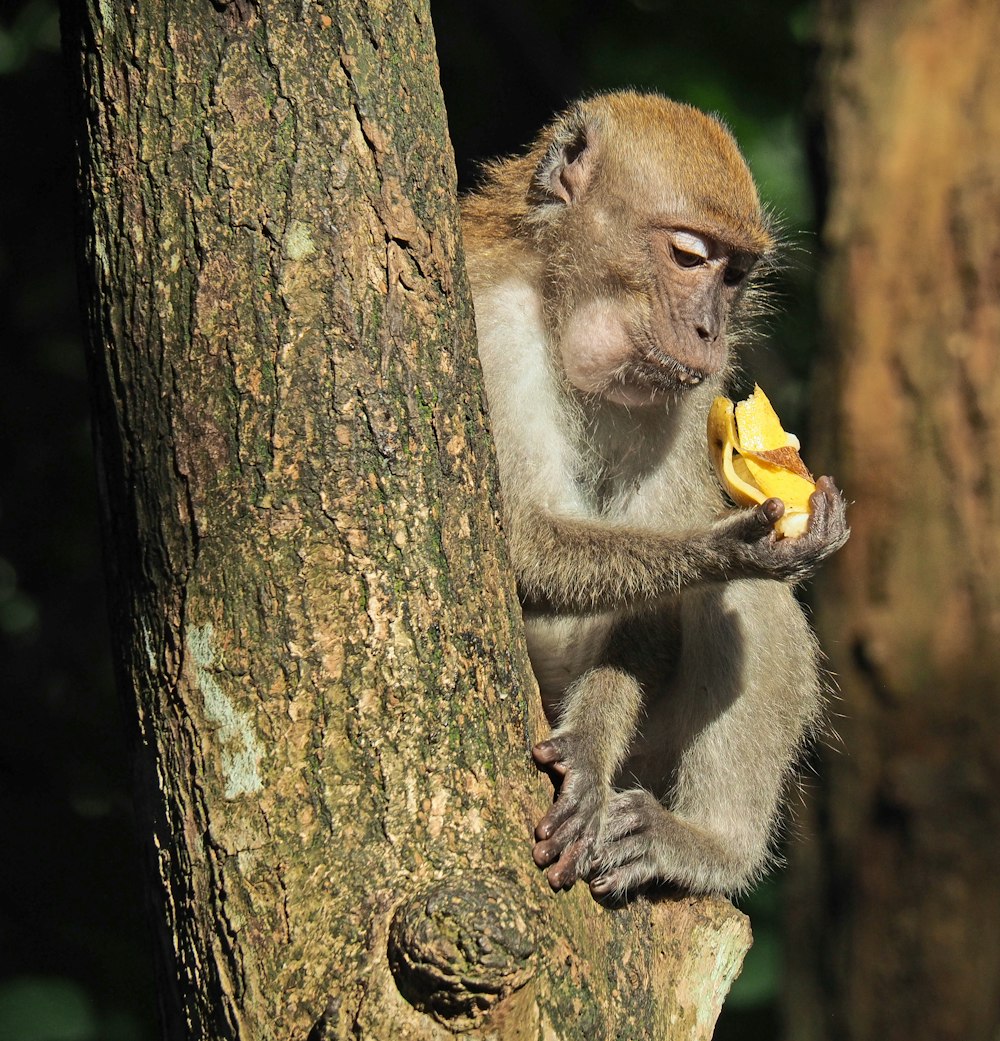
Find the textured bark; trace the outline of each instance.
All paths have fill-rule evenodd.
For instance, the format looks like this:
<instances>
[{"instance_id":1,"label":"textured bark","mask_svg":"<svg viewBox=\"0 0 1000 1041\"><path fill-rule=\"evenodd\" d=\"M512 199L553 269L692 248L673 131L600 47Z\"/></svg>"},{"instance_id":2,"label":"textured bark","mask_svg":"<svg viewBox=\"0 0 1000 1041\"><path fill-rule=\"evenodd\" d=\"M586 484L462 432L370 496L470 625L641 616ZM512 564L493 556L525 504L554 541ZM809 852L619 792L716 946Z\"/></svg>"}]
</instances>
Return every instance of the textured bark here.
<instances>
[{"instance_id":1,"label":"textured bark","mask_svg":"<svg viewBox=\"0 0 1000 1041\"><path fill-rule=\"evenodd\" d=\"M791 1038L884 1041L921 1039L993 1040L1000 1028L1000 745L996 739L1000 705L1000 229L1000 6L993 0L919 0L853 4L828 0L823 9L824 88L832 191L825 237L830 250L824 305L836 348L824 388L824 415L836 410L829 464L852 500L852 542L827 570L820 588L819 627L844 695L838 727L844 746L829 757L825 842L812 844L812 914L801 949L828 952L794 1010Z\"/></svg>"},{"instance_id":2,"label":"textured bark","mask_svg":"<svg viewBox=\"0 0 1000 1041\"><path fill-rule=\"evenodd\" d=\"M455 182L426 3L160 2L97 1L65 8L67 49L80 76L85 282L121 686L138 709L139 781L156 873L165 1031L171 1038L438 1039L459 1030L496 1038L707 1038L749 941L747 922L724 901L668 900L606 911L583 888L555 897L530 862L530 825L550 794L526 754L542 723L524 649L519 609L497 523L497 492L456 221Z\"/></svg>"}]
</instances>

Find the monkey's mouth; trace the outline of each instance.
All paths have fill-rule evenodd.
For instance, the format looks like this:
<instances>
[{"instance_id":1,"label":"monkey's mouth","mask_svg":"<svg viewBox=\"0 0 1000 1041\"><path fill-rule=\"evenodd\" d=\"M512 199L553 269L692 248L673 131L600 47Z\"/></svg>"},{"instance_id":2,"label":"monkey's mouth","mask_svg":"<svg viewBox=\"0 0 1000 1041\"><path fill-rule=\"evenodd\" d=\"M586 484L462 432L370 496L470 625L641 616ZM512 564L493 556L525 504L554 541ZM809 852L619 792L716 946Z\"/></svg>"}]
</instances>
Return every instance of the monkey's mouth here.
<instances>
[{"instance_id":1,"label":"monkey's mouth","mask_svg":"<svg viewBox=\"0 0 1000 1041\"><path fill-rule=\"evenodd\" d=\"M651 342L647 342L642 349L642 357L630 366L637 381L645 383L659 390L672 390L697 386L707 377L708 373L688 366L665 354Z\"/></svg>"}]
</instances>

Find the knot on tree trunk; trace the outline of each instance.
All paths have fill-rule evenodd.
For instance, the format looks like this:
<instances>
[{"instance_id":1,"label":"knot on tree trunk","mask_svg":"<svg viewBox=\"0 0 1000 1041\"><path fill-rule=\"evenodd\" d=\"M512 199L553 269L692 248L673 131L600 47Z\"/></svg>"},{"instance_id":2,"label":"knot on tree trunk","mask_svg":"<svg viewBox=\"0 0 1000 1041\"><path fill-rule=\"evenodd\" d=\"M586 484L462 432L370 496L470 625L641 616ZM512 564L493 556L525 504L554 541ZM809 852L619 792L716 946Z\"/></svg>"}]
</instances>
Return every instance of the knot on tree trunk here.
<instances>
[{"instance_id":1,"label":"knot on tree trunk","mask_svg":"<svg viewBox=\"0 0 1000 1041\"><path fill-rule=\"evenodd\" d=\"M391 923L388 946L389 963L400 992L413 1005L444 1023L453 1031L469 1029L500 1000L526 983L532 974L536 940L529 911L514 883L457 877L431 885L398 908Z\"/></svg>"}]
</instances>

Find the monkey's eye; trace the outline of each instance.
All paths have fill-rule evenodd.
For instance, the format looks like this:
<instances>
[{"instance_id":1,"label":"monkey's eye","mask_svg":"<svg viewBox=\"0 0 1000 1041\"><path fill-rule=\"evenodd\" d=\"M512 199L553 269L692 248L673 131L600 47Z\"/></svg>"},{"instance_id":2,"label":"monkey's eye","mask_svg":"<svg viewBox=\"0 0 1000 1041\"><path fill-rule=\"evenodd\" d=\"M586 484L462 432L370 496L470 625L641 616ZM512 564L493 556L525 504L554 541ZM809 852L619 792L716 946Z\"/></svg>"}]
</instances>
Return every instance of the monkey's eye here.
<instances>
[{"instance_id":1,"label":"monkey's eye","mask_svg":"<svg viewBox=\"0 0 1000 1041\"><path fill-rule=\"evenodd\" d=\"M739 286L748 278L756 263L757 257L743 253L730 255L723 276L723 281L726 286L731 287Z\"/></svg>"},{"instance_id":2,"label":"monkey's eye","mask_svg":"<svg viewBox=\"0 0 1000 1041\"><path fill-rule=\"evenodd\" d=\"M694 268L706 262L709 256L709 245L701 236L685 231L678 230L673 232L671 239L672 257L678 266L684 268Z\"/></svg>"},{"instance_id":3,"label":"monkey's eye","mask_svg":"<svg viewBox=\"0 0 1000 1041\"><path fill-rule=\"evenodd\" d=\"M672 248L672 255L675 262L682 268L693 268L705 263L705 258L699 254L683 250L674 245Z\"/></svg>"}]
</instances>

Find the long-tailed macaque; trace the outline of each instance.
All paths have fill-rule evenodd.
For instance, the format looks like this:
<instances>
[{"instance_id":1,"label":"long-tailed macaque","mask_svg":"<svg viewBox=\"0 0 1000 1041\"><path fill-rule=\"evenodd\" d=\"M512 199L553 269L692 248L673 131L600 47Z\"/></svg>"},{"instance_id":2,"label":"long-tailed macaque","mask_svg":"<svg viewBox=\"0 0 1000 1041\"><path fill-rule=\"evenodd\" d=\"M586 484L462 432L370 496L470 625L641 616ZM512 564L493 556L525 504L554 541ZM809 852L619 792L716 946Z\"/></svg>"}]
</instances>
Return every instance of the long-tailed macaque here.
<instances>
[{"instance_id":1,"label":"long-tailed macaque","mask_svg":"<svg viewBox=\"0 0 1000 1041\"><path fill-rule=\"evenodd\" d=\"M819 479L806 534L780 540L772 528L785 506L775 498L754 509L727 509L708 460L706 416L730 369L734 319L744 311L756 272L774 250L774 238L745 162L728 131L713 117L657 96L617 92L576 104L544 130L528 153L487 166L482 187L463 202L463 224L490 415L498 453L505 523L523 607L530 655L553 731L532 750L537 765L555 775L559 795L536 827L533 857L556 889L584 878L596 896L620 895L654 881L668 881L699 891L736 892L748 886L767 867L779 801L803 742L816 727L823 697L815 641L791 588L848 539L844 501L830 478Z\"/></svg>"}]
</instances>

